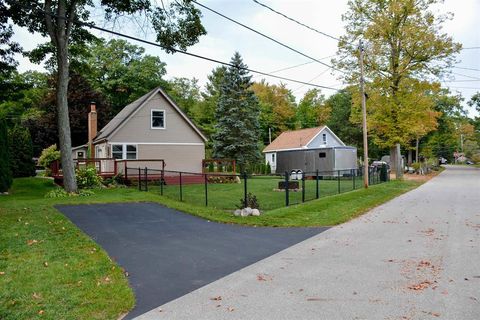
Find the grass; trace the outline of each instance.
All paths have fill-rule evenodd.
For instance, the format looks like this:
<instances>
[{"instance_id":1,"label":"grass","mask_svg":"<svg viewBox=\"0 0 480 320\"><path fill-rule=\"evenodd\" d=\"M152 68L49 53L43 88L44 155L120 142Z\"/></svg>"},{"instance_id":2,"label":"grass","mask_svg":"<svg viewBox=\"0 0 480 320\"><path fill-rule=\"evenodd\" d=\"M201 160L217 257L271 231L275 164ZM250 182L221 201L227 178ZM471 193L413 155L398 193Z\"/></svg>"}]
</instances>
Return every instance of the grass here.
<instances>
[{"instance_id":1,"label":"grass","mask_svg":"<svg viewBox=\"0 0 480 320\"><path fill-rule=\"evenodd\" d=\"M24 178L15 180L10 195L0 197L0 320L25 319L116 319L134 306L133 293L121 268L109 258L106 252L54 208L58 204L79 204L150 201L155 202L213 221L248 225L288 227L299 226L325 226L338 224L349 220L382 203L418 186L419 182L405 181L395 181L324 198L297 205L269 210L259 217L236 217L231 214L231 205L238 202L243 195L242 185L208 185L212 194L210 207L205 207L202 186L190 186L184 190L188 202L178 202L174 193L160 197L158 187L148 192L140 192L133 188L106 189L96 190L94 196L47 199L43 196L55 187L52 181L44 178ZM272 191L278 181L258 179L250 182L249 188L258 194L261 205L272 208L283 205L285 193ZM338 186L336 181L321 181L321 194L335 193ZM312 197L312 181L308 181L308 197ZM294 193L291 202L297 202L302 193ZM343 191L352 190L345 185Z\"/></svg>"}]
</instances>

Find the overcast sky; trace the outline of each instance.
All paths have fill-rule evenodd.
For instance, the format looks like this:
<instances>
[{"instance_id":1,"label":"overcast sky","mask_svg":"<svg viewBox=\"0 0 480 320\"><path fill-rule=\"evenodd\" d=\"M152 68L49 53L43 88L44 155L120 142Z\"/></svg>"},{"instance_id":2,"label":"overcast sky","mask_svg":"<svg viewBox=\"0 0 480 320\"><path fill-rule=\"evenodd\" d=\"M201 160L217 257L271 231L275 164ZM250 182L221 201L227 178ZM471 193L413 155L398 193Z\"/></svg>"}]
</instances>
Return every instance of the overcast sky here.
<instances>
[{"instance_id":1,"label":"overcast sky","mask_svg":"<svg viewBox=\"0 0 480 320\"><path fill-rule=\"evenodd\" d=\"M203 17L202 21L208 34L200 39L199 43L189 48L190 52L228 62L235 51L239 52L248 66L255 70L270 72L312 61L202 8ZM298 50L318 59L330 57L322 61L328 62L337 49L337 42L298 25L262 7L250 0L198 0L203 4L270 36ZM259 0L275 9L319 30L335 36L342 36L344 25L340 17L347 9L347 0L310 0ZM447 0L435 10L442 13L452 12L455 18L444 25L444 30L465 47L480 47L480 39L478 23L478 13L480 13L480 0ZM159 56L167 65L167 78L178 77L197 78L203 87L208 75L217 64L178 54L168 55L159 48L136 43L145 47L148 54ZM276 73L281 76L336 88L342 88L342 83L326 67L316 62L312 62L295 68ZM455 68L449 80L456 81L443 84L449 86L453 92L458 91L468 100L475 92L480 91L480 71L459 69ZM462 50L457 58L458 62L457 67L480 69L480 49ZM16 28L14 38L27 50L32 49L37 44L44 41L37 35L30 35L28 31ZM130 26L119 27L116 31L147 39L154 40L153 33L146 34ZM283 81L299 100L310 86ZM34 65L19 55L19 70L23 72L30 69L41 70L41 66ZM264 78L270 83L280 83L277 79L254 75L254 81ZM321 90L326 96L333 94L333 90ZM97 33L97 35L110 39L110 35ZM470 117L478 114L470 109Z\"/></svg>"}]
</instances>

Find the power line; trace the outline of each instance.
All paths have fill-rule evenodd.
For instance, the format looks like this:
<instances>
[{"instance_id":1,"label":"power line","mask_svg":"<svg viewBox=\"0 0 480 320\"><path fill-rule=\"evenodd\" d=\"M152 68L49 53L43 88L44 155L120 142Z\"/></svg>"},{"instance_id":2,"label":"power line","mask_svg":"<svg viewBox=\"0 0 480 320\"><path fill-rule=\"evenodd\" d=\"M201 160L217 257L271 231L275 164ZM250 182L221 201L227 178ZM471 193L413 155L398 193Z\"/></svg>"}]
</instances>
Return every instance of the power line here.
<instances>
[{"instance_id":1,"label":"power line","mask_svg":"<svg viewBox=\"0 0 480 320\"><path fill-rule=\"evenodd\" d=\"M480 69L471 68L467 67L461 67L453 66L453 68L465 70L478 71L480 71Z\"/></svg>"},{"instance_id":2,"label":"power line","mask_svg":"<svg viewBox=\"0 0 480 320\"><path fill-rule=\"evenodd\" d=\"M250 27L231 18L225 15L198 2L194 0L191 0L191 2L196 4L201 7L214 13L228 20L249 30L276 43L294 52L325 66L343 73L344 71L336 68L323 62L318 59L308 55L302 52L271 37Z\"/></svg>"},{"instance_id":3,"label":"power line","mask_svg":"<svg viewBox=\"0 0 480 320\"><path fill-rule=\"evenodd\" d=\"M255 0L252 1L263 7L275 13L304 27L322 35L328 37L337 41L340 41L340 38L330 35L324 32L320 31L301 22L282 13L272 8L267 5Z\"/></svg>"},{"instance_id":4,"label":"power line","mask_svg":"<svg viewBox=\"0 0 480 320\"><path fill-rule=\"evenodd\" d=\"M314 86L315 87L338 91L339 89L321 85L308 83L303 81L275 75L265 72L243 67L239 67L232 64L215 59L203 56L185 51L177 49L172 47L168 47L169 50L186 55L197 58L231 67L240 69L254 73L296 83ZM147 44L165 49L166 48L157 43L129 35L99 27L92 24L79 21L75 21L75 23L89 28L104 32L132 40ZM53 13L48 13L44 10L39 8L31 8L42 13L61 19L68 20L65 16L59 16Z\"/></svg>"},{"instance_id":5,"label":"power line","mask_svg":"<svg viewBox=\"0 0 480 320\"><path fill-rule=\"evenodd\" d=\"M463 50L467 50L476 49L480 49L480 47L476 46L478 47L467 47L461 49Z\"/></svg>"}]
</instances>

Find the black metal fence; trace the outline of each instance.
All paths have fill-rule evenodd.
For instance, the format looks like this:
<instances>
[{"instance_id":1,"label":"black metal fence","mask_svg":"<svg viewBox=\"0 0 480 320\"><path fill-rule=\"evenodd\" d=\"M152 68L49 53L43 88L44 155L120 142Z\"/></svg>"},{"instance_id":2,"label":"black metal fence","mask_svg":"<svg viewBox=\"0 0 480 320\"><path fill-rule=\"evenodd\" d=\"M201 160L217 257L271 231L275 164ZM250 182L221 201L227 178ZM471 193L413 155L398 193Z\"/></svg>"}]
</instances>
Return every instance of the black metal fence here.
<instances>
[{"instance_id":1,"label":"black metal fence","mask_svg":"<svg viewBox=\"0 0 480 320\"><path fill-rule=\"evenodd\" d=\"M157 192L161 195L173 199L192 204L212 207L224 210L232 210L239 207L250 198L254 197L259 206L260 210L268 210L301 203L324 197L351 191L356 189L363 188L363 173L361 169L352 169L332 171L298 172L286 172L282 174L259 175L228 173L197 173L163 170L151 169L146 168L127 168L130 182L138 185L139 190ZM369 168L369 184L372 185L388 181L388 174L383 174L379 168Z\"/></svg>"}]
</instances>

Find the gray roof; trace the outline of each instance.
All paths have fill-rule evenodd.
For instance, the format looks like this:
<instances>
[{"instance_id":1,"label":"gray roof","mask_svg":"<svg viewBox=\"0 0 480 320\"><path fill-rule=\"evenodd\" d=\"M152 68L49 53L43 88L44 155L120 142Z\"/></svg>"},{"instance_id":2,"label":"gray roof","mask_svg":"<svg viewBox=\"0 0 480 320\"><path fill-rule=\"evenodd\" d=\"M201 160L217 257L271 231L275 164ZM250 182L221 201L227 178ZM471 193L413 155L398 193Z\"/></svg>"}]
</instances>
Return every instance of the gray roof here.
<instances>
[{"instance_id":1,"label":"gray roof","mask_svg":"<svg viewBox=\"0 0 480 320\"><path fill-rule=\"evenodd\" d=\"M159 93L165 97L166 99L192 127L199 135L205 142L207 139L204 135L186 115L182 111L164 91L159 87L157 87L141 97L126 106L109 122L99 131L93 142L95 143L108 138L116 129L129 119L138 108L139 108L154 95L157 93Z\"/></svg>"}]
</instances>

